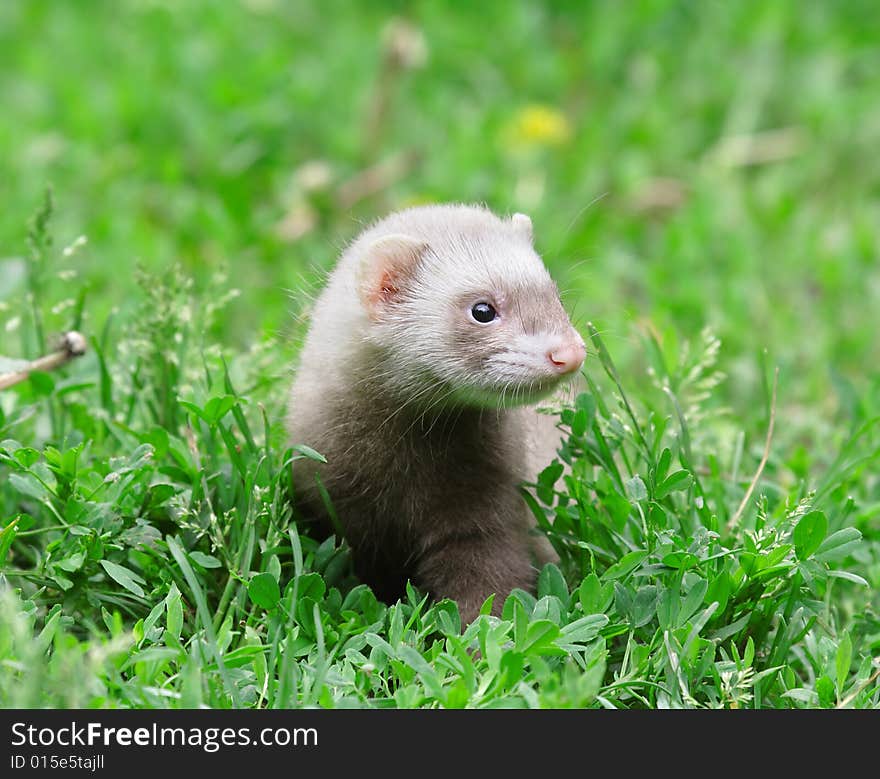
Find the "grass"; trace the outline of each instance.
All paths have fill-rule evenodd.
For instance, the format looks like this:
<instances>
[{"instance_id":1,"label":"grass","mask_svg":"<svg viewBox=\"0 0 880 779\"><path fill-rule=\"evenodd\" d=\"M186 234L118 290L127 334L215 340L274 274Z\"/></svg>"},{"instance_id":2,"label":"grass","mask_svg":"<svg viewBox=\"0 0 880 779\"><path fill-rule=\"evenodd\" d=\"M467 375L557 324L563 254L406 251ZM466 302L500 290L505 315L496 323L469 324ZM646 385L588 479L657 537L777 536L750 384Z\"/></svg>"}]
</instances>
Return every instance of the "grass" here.
<instances>
[{"instance_id":1,"label":"grass","mask_svg":"<svg viewBox=\"0 0 880 779\"><path fill-rule=\"evenodd\" d=\"M50 351L55 334L75 327L88 335L90 352L61 371L35 374L0 398L0 706L457 707L880 707L880 380L875 323L880 287L874 227L880 218L877 27L869 4L717 3L480 4L479 10L413 3L402 27L381 4L246 3L4 3L0 9L0 131L0 372ZM431 604L414 589L402 603L383 604L353 578L346 545L299 535L289 507L289 463L312 453L288 446L280 420L310 291L361 222L404 204L433 200L473 200L532 214L539 244L591 349L586 391L572 408L557 410L567 441L555 462L523 494L562 559L541 571L536 595L515 591L499 619L483 617L463 631L454 602Z\"/></svg>"}]
</instances>

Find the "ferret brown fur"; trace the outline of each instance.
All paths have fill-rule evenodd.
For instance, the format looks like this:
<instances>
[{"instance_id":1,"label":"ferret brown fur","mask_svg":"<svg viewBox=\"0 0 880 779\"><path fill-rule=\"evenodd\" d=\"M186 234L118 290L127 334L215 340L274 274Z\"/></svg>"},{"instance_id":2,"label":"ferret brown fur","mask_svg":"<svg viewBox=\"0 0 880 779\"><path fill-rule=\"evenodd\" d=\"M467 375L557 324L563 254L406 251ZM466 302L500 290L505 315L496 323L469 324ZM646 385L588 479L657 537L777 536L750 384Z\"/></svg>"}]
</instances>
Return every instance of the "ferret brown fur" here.
<instances>
[{"instance_id":1,"label":"ferret brown fur","mask_svg":"<svg viewBox=\"0 0 880 779\"><path fill-rule=\"evenodd\" d=\"M363 232L342 255L315 305L291 394L288 423L291 441L313 447L327 458L327 464L298 460L293 469L298 509L305 518L326 522L325 506L315 485L317 476L326 487L353 553L356 572L385 601L399 598L408 579L437 598L456 599L464 621L473 620L486 598L494 593L493 613L498 613L511 588L534 589L536 568L556 556L545 538L533 532L534 520L517 488L551 461L560 437L551 417L535 413L534 404L580 368L585 354L583 341L562 308L556 287L532 245L531 221L521 214L503 220L480 206L447 205L414 208L390 215Z\"/></svg>"}]
</instances>

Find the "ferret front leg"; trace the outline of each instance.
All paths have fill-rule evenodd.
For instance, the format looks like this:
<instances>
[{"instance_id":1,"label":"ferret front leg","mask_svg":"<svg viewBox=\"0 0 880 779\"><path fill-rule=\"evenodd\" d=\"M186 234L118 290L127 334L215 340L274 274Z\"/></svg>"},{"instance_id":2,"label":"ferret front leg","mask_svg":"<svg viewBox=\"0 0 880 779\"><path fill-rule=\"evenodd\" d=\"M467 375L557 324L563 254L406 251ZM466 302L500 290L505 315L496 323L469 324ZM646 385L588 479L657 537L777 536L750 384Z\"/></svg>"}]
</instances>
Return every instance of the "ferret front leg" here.
<instances>
[{"instance_id":1,"label":"ferret front leg","mask_svg":"<svg viewBox=\"0 0 880 779\"><path fill-rule=\"evenodd\" d=\"M521 534L512 534L508 537L486 536L476 532L472 534L450 536L434 539L427 547L417 565L414 580L418 586L428 591L437 599L450 598L457 601L462 622L466 625L476 618L482 605L490 595L495 594L491 612L499 617L504 603L512 588L519 588L534 592L536 571L532 564L528 539Z\"/></svg>"}]
</instances>

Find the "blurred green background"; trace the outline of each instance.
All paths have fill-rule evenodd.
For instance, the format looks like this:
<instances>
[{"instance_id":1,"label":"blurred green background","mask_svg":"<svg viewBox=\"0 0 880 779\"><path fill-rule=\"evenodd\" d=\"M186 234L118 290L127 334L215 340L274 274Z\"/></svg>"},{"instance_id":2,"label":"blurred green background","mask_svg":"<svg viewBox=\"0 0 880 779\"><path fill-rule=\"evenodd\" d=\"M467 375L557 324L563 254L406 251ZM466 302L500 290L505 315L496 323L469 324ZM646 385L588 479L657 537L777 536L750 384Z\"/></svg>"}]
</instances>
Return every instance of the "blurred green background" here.
<instances>
[{"instance_id":1,"label":"blurred green background","mask_svg":"<svg viewBox=\"0 0 880 779\"><path fill-rule=\"evenodd\" d=\"M851 410L877 387L880 274L876 239L880 216L880 20L875 2L493 2L464 3L101 0L3 0L0 17L0 354L17 355L28 348L15 336L22 311L27 222L51 183L58 208L52 227L59 249L84 234L89 241L59 262L51 286L58 304L52 325L63 330L75 293L87 286L85 330L99 331L111 310L134 307L136 262L158 271L178 261L203 289L221 273L240 291L215 335L233 350L276 335L292 341L307 297L343 246L368 220L409 203L480 200L500 212L525 211L534 219L537 241L579 323L594 321L621 362L638 359L638 328L651 327L668 342L694 338L708 324L722 340L721 366L729 376L718 396L746 415L763 397L760 353L781 366L780 399L789 432L804 429L816 441L825 433L816 420Z\"/></svg>"}]
</instances>

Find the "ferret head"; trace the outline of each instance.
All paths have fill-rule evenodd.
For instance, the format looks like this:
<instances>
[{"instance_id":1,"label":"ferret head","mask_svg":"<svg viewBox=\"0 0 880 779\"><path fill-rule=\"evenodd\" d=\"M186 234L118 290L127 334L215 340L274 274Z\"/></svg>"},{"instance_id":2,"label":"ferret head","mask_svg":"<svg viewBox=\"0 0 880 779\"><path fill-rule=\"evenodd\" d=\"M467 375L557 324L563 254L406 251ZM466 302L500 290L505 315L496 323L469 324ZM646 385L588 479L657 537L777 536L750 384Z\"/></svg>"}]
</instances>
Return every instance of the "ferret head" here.
<instances>
[{"instance_id":1,"label":"ferret head","mask_svg":"<svg viewBox=\"0 0 880 779\"><path fill-rule=\"evenodd\" d=\"M532 225L528 217L518 214L505 221L482 209L467 207L436 207L411 211L409 219L399 219L389 227L403 229L371 239L360 258L358 296L365 312L366 338L382 352L380 372L383 382L395 385L405 397L433 404L497 407L537 401L579 370L585 358L585 345L561 305L557 288L532 245Z\"/></svg>"}]
</instances>

